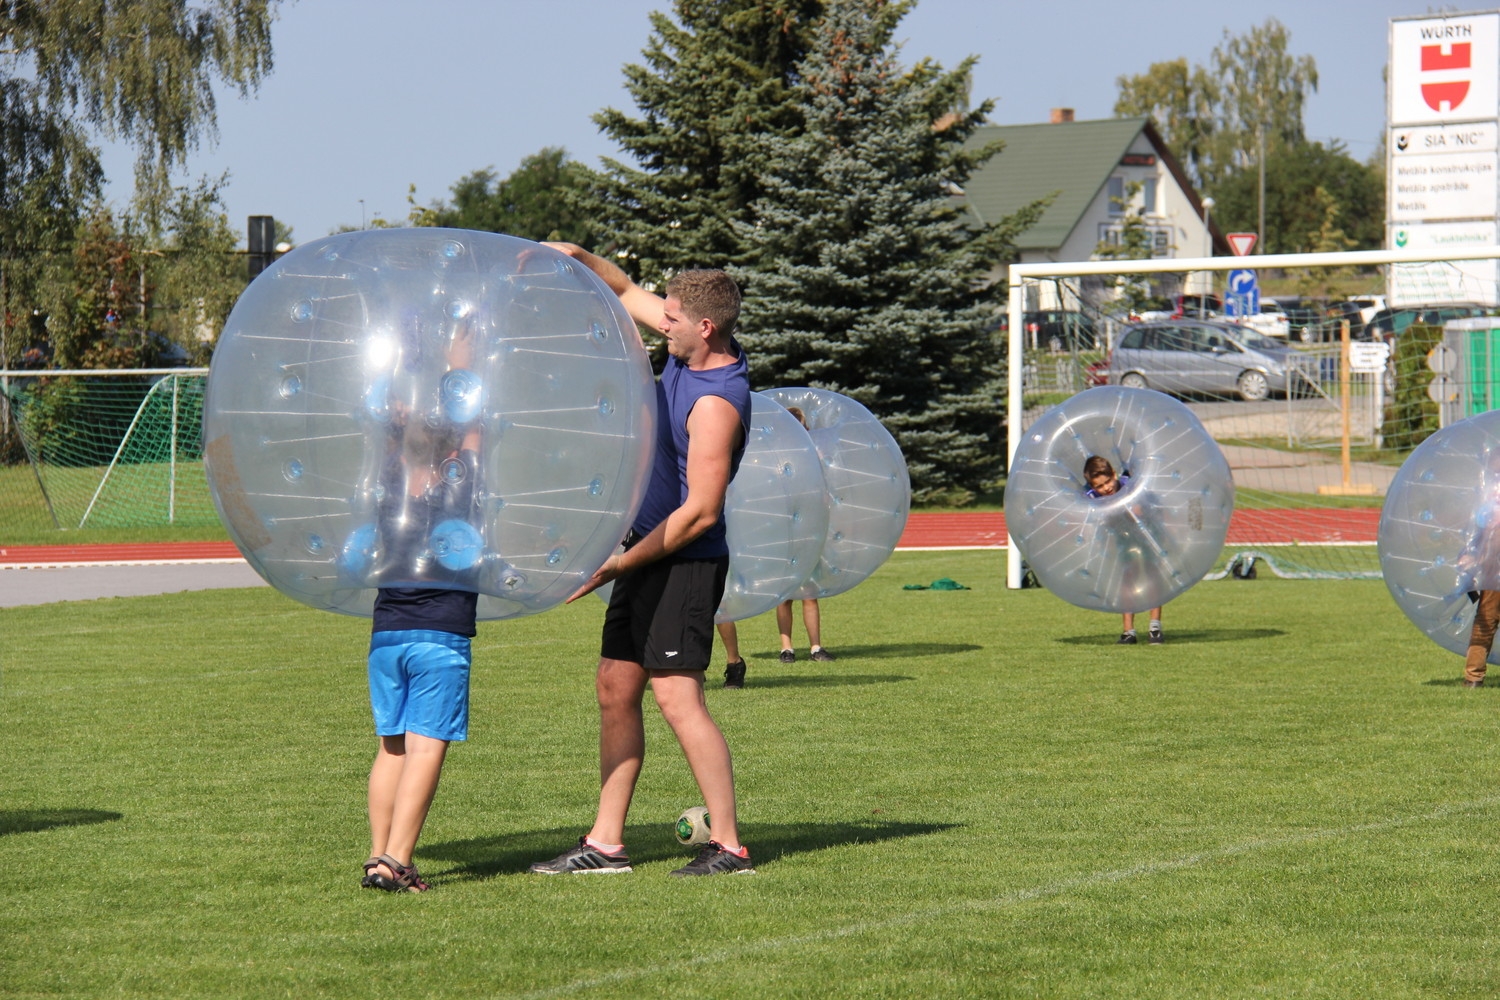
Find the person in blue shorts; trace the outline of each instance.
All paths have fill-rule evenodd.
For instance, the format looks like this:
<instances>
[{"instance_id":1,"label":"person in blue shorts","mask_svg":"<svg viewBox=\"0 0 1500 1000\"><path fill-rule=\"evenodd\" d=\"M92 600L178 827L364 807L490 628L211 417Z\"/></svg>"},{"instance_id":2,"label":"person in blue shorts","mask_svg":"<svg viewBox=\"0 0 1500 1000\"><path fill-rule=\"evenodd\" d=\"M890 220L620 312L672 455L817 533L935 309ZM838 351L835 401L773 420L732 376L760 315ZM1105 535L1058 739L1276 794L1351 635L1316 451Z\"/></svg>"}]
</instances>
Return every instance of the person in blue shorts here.
<instances>
[{"instance_id":1,"label":"person in blue shorts","mask_svg":"<svg viewBox=\"0 0 1500 1000\"><path fill-rule=\"evenodd\" d=\"M1111 496L1129 483L1129 472L1122 472L1117 475L1111 463L1101 456L1090 456L1084 464L1084 477L1089 486L1084 495L1093 498ZM1148 641L1155 646L1165 641L1161 621L1163 608L1157 607L1149 610ZM1138 642L1134 613L1126 612L1122 614L1122 633L1116 644L1130 645Z\"/></svg>"},{"instance_id":2,"label":"person in blue shorts","mask_svg":"<svg viewBox=\"0 0 1500 1000\"><path fill-rule=\"evenodd\" d=\"M429 888L414 866L414 849L436 792L450 742L467 740L471 639L476 635L476 592L421 586L432 569L430 538L433 525L467 515L477 478L479 432L475 425L435 429L396 408L392 420L389 447L381 472L381 498L377 513L381 586L375 600L368 664L370 698L378 745L368 784L368 807L372 846L361 885L393 892L422 892ZM448 350L451 367L466 367L468 342L462 331Z\"/></svg>"},{"instance_id":3,"label":"person in blue shorts","mask_svg":"<svg viewBox=\"0 0 1500 1000\"><path fill-rule=\"evenodd\" d=\"M569 600L575 600L609 581L615 581L604 623L596 680L600 719L601 792L594 825L575 847L529 868L540 875L631 872L624 842L625 820L644 756L643 696L648 686L684 753L712 820L712 837L692 862L671 874L681 876L754 873L749 852L739 841L732 762L727 742L708 710L703 687L713 648L714 615L723 594L729 558L723 509L727 487L743 454L750 418L748 362L732 335L739 315L740 291L722 270L695 270L678 273L667 283L665 299L639 287L616 265L571 244L547 244L586 265L614 291L636 322L663 333L669 356L657 385L658 443L646 495L623 552L614 555Z\"/></svg>"}]
</instances>

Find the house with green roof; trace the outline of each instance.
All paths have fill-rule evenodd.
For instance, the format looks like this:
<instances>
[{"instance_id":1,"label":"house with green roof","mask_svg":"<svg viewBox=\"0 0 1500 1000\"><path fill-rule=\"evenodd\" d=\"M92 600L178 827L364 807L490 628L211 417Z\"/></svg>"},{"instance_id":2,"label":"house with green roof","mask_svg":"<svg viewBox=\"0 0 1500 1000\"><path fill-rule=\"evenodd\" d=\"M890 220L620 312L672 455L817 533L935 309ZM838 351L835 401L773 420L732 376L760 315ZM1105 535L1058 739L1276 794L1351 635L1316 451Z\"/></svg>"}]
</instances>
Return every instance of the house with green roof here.
<instances>
[{"instance_id":1,"label":"house with green roof","mask_svg":"<svg viewBox=\"0 0 1500 1000\"><path fill-rule=\"evenodd\" d=\"M1231 252L1195 189L1150 120L1143 117L1074 121L1071 109L1053 109L1051 123L979 127L967 142L975 148L1000 140L1005 147L970 177L962 196L966 209L982 222L993 222L1043 198L1053 199L1036 223L1018 237L1019 262L1082 261L1097 258L1099 245L1120 242L1127 213L1139 214L1151 237L1155 258L1200 257Z\"/></svg>"}]
</instances>

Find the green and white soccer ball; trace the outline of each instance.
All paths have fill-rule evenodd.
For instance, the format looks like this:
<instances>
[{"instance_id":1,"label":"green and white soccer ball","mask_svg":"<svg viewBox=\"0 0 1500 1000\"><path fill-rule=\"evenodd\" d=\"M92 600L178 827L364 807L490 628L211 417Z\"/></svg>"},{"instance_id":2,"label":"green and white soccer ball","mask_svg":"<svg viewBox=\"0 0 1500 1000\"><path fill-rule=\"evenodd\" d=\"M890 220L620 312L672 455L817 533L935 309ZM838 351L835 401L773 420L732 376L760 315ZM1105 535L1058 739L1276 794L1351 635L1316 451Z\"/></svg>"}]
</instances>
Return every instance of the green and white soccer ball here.
<instances>
[{"instance_id":1,"label":"green and white soccer ball","mask_svg":"<svg viewBox=\"0 0 1500 1000\"><path fill-rule=\"evenodd\" d=\"M705 807L697 806L685 810L676 821L674 833L681 844L688 846L700 845L708 842L711 836L709 815Z\"/></svg>"}]
</instances>

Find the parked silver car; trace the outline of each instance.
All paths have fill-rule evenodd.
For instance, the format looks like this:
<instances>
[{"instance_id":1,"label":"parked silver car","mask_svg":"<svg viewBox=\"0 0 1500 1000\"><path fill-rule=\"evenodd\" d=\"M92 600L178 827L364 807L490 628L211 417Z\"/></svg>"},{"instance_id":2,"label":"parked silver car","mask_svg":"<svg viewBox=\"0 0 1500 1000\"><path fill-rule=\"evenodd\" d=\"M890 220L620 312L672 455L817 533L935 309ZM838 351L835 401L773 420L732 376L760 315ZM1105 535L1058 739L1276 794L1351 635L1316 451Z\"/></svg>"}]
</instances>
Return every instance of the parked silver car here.
<instances>
[{"instance_id":1,"label":"parked silver car","mask_svg":"<svg viewBox=\"0 0 1500 1000\"><path fill-rule=\"evenodd\" d=\"M1316 384L1316 360L1278 341L1241 326L1222 322L1191 320L1172 320L1131 326L1124 331L1109 359L1109 383L1131 387L1148 387L1179 395L1238 395L1246 401L1260 401L1274 394L1299 393Z\"/></svg>"}]
</instances>

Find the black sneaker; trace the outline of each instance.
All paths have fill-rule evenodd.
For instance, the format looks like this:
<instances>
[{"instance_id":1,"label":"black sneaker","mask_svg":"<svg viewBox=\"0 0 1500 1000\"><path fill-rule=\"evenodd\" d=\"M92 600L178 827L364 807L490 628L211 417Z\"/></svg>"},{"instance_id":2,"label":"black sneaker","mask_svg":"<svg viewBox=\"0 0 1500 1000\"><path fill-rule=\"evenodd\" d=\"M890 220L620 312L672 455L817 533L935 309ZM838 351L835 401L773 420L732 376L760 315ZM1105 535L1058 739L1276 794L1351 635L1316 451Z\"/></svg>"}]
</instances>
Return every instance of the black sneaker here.
<instances>
[{"instance_id":1,"label":"black sneaker","mask_svg":"<svg viewBox=\"0 0 1500 1000\"><path fill-rule=\"evenodd\" d=\"M821 647L812 651L810 655L810 660L821 662L833 662L836 658L832 653Z\"/></svg>"},{"instance_id":2,"label":"black sneaker","mask_svg":"<svg viewBox=\"0 0 1500 1000\"><path fill-rule=\"evenodd\" d=\"M1148 636L1148 640L1150 644L1157 645L1164 643L1164 635L1161 629L1154 629L1149 631Z\"/></svg>"},{"instance_id":3,"label":"black sneaker","mask_svg":"<svg viewBox=\"0 0 1500 1000\"><path fill-rule=\"evenodd\" d=\"M711 840L700 848L698 856L689 864L672 872L672 876L702 876L722 874L754 874L755 870L749 858L739 856L730 852L717 842Z\"/></svg>"},{"instance_id":4,"label":"black sneaker","mask_svg":"<svg viewBox=\"0 0 1500 1000\"><path fill-rule=\"evenodd\" d=\"M746 663L742 660L726 663L724 684L724 688L736 689L743 688L746 674Z\"/></svg>"},{"instance_id":5,"label":"black sneaker","mask_svg":"<svg viewBox=\"0 0 1500 1000\"><path fill-rule=\"evenodd\" d=\"M629 857L624 854L612 855L606 854L587 844L587 837L581 837L578 846L563 853L550 861L534 863L528 867L531 872L548 875L565 873L578 874L601 873L620 873L633 871Z\"/></svg>"},{"instance_id":6,"label":"black sneaker","mask_svg":"<svg viewBox=\"0 0 1500 1000\"><path fill-rule=\"evenodd\" d=\"M786 664L790 664L795 662L795 654L793 650L785 649L780 652L779 658L781 663Z\"/></svg>"},{"instance_id":7,"label":"black sneaker","mask_svg":"<svg viewBox=\"0 0 1500 1000\"><path fill-rule=\"evenodd\" d=\"M1118 640L1116 644L1125 645L1137 644L1137 637L1135 633L1123 633Z\"/></svg>"}]
</instances>

